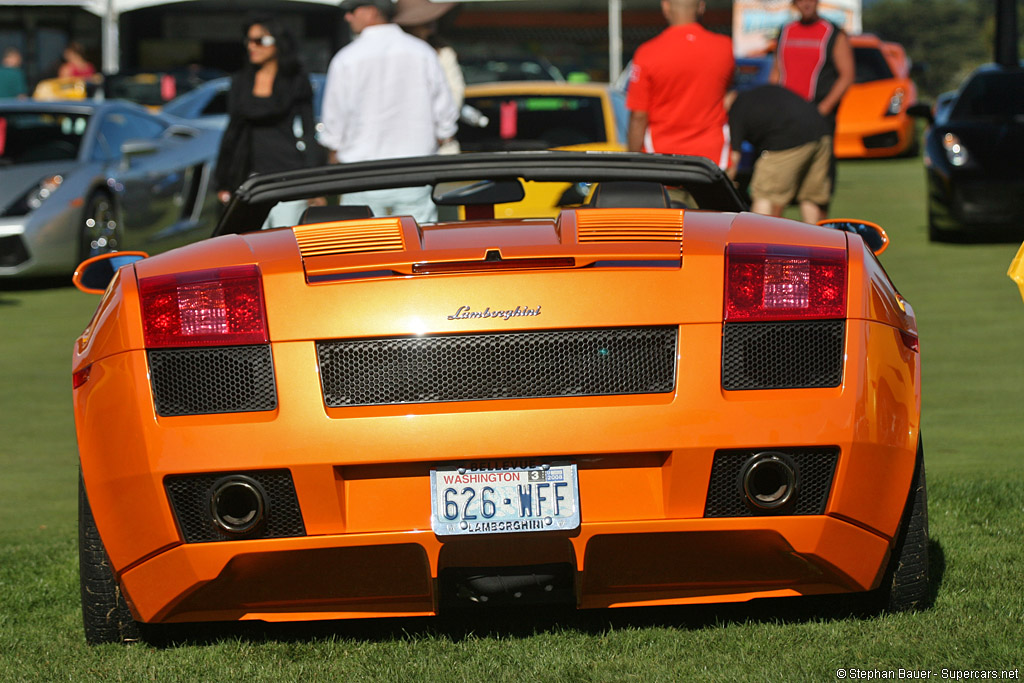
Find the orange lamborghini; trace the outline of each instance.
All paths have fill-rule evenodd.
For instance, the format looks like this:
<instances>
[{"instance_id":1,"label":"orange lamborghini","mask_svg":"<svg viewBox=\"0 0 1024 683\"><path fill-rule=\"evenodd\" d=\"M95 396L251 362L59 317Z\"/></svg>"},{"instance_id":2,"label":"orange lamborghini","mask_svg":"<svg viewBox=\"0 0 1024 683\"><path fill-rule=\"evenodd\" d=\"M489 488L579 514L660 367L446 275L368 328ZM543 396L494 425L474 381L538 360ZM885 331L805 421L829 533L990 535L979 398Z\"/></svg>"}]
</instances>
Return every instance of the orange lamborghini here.
<instances>
[{"instance_id":1,"label":"orange lamborghini","mask_svg":"<svg viewBox=\"0 0 1024 683\"><path fill-rule=\"evenodd\" d=\"M213 238L152 257L118 252L84 262L74 278L80 289L104 295L73 353L73 400L80 458L80 566L85 635L89 642L126 641L175 622L255 620L274 621L410 616L514 604L556 603L585 608L751 601L767 597L856 593L891 610L918 606L928 593L927 512L920 425L920 357L915 315L875 258L887 242L880 227L845 219L819 226L750 214L728 178L707 159L622 153L542 151L411 158L348 164L251 179L236 192ZM409 216L373 216L366 206L310 207L299 224L259 230L272 205L284 201L384 188L425 186L440 207L463 206L461 221L419 224ZM494 205L522 200L525 183L571 182L578 191L555 218L494 219Z\"/></svg>"},{"instance_id":2,"label":"orange lamborghini","mask_svg":"<svg viewBox=\"0 0 1024 683\"><path fill-rule=\"evenodd\" d=\"M915 121L906 111L917 101L916 87L909 73L909 59L899 43L886 42L871 34L850 36L855 58L855 80L841 100L836 120L835 153L838 158L860 158L891 157L915 152L918 146Z\"/></svg>"}]
</instances>

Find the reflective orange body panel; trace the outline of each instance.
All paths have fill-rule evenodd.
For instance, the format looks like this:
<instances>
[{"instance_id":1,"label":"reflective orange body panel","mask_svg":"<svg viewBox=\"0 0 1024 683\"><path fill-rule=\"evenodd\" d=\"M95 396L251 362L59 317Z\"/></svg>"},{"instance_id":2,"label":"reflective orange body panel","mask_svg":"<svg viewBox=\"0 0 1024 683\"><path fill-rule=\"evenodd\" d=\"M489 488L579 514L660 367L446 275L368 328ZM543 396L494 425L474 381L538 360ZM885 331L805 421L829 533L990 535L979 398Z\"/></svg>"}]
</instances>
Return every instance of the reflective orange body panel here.
<instances>
[{"instance_id":1,"label":"reflective orange body panel","mask_svg":"<svg viewBox=\"0 0 1024 683\"><path fill-rule=\"evenodd\" d=\"M217 238L123 268L75 349L73 371L91 365L90 377L73 395L83 478L99 532L136 619L147 622L254 619L291 620L436 614L440 603L438 576L450 568L567 564L575 568L576 605L585 608L739 601L761 597L873 590L878 587L906 501L920 432L920 358L904 341L917 330L913 315L858 236L756 215L670 210L632 210L638 221L655 224L673 215L682 220L682 239L580 243L576 214L564 211L561 222L489 223L488 230L424 225L404 251L309 257L305 268L292 229ZM674 391L665 393L326 407L315 342L324 340L631 326L668 326L678 331ZM278 403L271 411L158 417L140 319L139 278L228 264L261 265ZM836 387L727 391L722 388L724 245L765 242L841 249L849 254L842 379ZM441 463L511 459L561 459L577 463L581 522L579 530L444 538L431 531L430 469ZM276 469L290 472L305 533L294 537L187 543L164 486L173 476ZM707 517L705 511L715 454L726 449L826 447L839 450L827 503L820 514ZM591 267L421 275L404 274L410 262L480 259L494 249L504 257L573 257ZM533 317L459 319L454 313L466 306L478 309L541 308ZM310 270L347 279L309 283Z\"/></svg>"},{"instance_id":2,"label":"reflective orange body panel","mask_svg":"<svg viewBox=\"0 0 1024 683\"><path fill-rule=\"evenodd\" d=\"M872 158L898 156L907 153L916 143L916 120L907 114L907 108L917 101L916 86L909 75L908 60L901 45L882 41L875 36L864 34L849 37L854 49L877 50L892 72L892 78L862 82L861 77L844 94L837 113L834 145L836 158ZM893 98L899 98L899 103L890 109Z\"/></svg>"}]
</instances>

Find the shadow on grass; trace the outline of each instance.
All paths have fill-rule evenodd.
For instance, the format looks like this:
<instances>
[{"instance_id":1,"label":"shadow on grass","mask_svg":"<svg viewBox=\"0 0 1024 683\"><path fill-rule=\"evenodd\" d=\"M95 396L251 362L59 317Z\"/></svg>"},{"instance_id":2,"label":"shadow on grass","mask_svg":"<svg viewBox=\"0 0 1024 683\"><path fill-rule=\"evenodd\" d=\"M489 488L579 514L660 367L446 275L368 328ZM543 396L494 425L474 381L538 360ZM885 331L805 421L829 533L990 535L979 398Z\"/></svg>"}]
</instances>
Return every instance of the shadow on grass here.
<instances>
[{"instance_id":1,"label":"shadow on grass","mask_svg":"<svg viewBox=\"0 0 1024 683\"><path fill-rule=\"evenodd\" d=\"M4 279L0 277L0 304L9 304L14 302L3 297L4 292L32 291L37 290L65 288L72 287L73 284L70 276L55 276L51 277L19 278Z\"/></svg>"},{"instance_id":2,"label":"shadow on grass","mask_svg":"<svg viewBox=\"0 0 1024 683\"><path fill-rule=\"evenodd\" d=\"M928 239L933 243L957 245L1019 244L1024 236L1019 225L1015 224L1008 224L1004 226L957 226L951 229L933 232Z\"/></svg>"},{"instance_id":3,"label":"shadow on grass","mask_svg":"<svg viewBox=\"0 0 1024 683\"><path fill-rule=\"evenodd\" d=\"M663 628L694 630L752 623L795 624L812 622L872 619L884 614L881 594L875 593L760 599L748 602L705 605L586 610L548 606L524 606L453 610L436 617L389 618L279 624L255 622L204 623L146 627L144 634L148 644L165 648L209 645L228 640L243 640L253 642L294 642L328 640L383 642L425 638L442 639L456 642L479 637L520 638L569 632L598 635L622 629ZM942 583L946 564L941 544L932 539L929 543L929 590L923 610L933 605Z\"/></svg>"}]
</instances>

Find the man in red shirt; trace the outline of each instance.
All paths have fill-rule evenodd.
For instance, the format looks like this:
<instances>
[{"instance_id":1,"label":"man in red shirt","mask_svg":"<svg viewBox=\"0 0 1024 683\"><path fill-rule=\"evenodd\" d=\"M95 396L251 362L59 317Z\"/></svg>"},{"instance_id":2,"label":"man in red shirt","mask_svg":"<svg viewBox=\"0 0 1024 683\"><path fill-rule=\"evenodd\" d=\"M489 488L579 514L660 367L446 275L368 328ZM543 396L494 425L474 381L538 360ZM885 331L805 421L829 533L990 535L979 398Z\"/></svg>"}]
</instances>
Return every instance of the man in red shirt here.
<instances>
[{"instance_id":1,"label":"man in red shirt","mask_svg":"<svg viewBox=\"0 0 1024 683\"><path fill-rule=\"evenodd\" d=\"M852 48L848 37L842 29L818 14L818 0L793 0L793 4L800 15L799 19L784 26L780 32L772 75L772 82L778 83L817 105L819 112L834 128L836 113L842 96L855 79L855 66Z\"/></svg>"},{"instance_id":2,"label":"man in red shirt","mask_svg":"<svg viewBox=\"0 0 1024 683\"><path fill-rule=\"evenodd\" d=\"M629 150L705 156L723 168L729 165L730 151L727 117L723 102L735 69L731 38L708 31L697 22L705 7L703 0L661 0L662 11L670 25L664 31L638 48L633 58L627 102L630 115L627 144Z\"/></svg>"}]
</instances>

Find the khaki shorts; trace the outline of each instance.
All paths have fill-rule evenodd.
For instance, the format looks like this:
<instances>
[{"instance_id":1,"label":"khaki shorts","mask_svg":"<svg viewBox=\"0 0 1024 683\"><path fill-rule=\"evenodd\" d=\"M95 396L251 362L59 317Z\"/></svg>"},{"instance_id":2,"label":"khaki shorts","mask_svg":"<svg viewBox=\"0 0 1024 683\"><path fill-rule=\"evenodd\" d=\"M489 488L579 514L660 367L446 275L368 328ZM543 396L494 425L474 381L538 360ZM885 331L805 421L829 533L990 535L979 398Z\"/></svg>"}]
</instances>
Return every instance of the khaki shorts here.
<instances>
[{"instance_id":1,"label":"khaki shorts","mask_svg":"<svg viewBox=\"0 0 1024 683\"><path fill-rule=\"evenodd\" d=\"M832 146L832 136L825 136L816 141L785 150L764 151L755 162L749 190L752 198L767 200L773 204L786 206L795 198L799 201L807 201L823 206L829 204L832 192L830 169Z\"/></svg>"}]
</instances>

